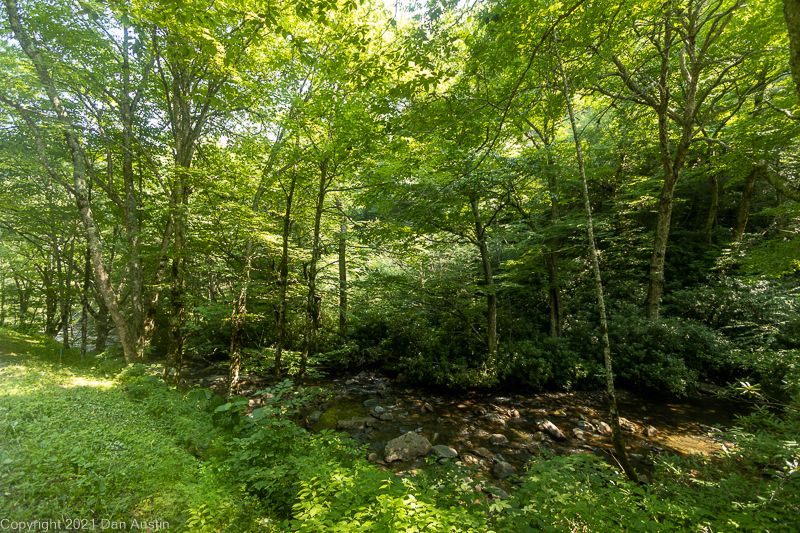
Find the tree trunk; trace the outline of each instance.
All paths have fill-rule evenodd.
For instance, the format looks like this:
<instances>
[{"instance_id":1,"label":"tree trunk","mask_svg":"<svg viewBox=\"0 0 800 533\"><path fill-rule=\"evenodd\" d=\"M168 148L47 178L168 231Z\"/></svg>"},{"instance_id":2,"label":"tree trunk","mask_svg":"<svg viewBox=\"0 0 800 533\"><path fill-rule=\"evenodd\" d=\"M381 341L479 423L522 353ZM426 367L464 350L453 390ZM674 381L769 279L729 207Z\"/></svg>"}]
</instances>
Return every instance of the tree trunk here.
<instances>
[{"instance_id":1,"label":"tree trunk","mask_svg":"<svg viewBox=\"0 0 800 533\"><path fill-rule=\"evenodd\" d=\"M244 263L242 271L241 287L237 298L234 302L231 319L231 336L230 363L228 379L228 399L238 394L239 378L241 369L244 331L244 325L246 318L247 307L246 305L248 285L250 274L253 250L253 237L248 237L246 244Z\"/></svg>"},{"instance_id":2,"label":"tree trunk","mask_svg":"<svg viewBox=\"0 0 800 533\"><path fill-rule=\"evenodd\" d=\"M0 328L5 327L6 313L6 309L5 302L6 298L5 283L5 271L0 276Z\"/></svg>"},{"instance_id":3,"label":"tree trunk","mask_svg":"<svg viewBox=\"0 0 800 533\"><path fill-rule=\"evenodd\" d=\"M484 275L484 285L486 293L487 309L487 327L486 344L490 359L494 361L497 351L497 303L491 263L491 259L486 238L486 230L481 219L477 198L472 197L470 200L474 221L475 231L475 242L479 249L481 258L481 262Z\"/></svg>"},{"instance_id":4,"label":"tree trunk","mask_svg":"<svg viewBox=\"0 0 800 533\"><path fill-rule=\"evenodd\" d=\"M56 315L58 311L58 293L53 278L53 272L49 263L41 269L41 276L44 287L45 299L45 335L49 337L55 337L60 329L56 319ZM53 252L57 260L58 258L58 252L57 249ZM59 264L58 260L55 263Z\"/></svg>"},{"instance_id":5,"label":"tree trunk","mask_svg":"<svg viewBox=\"0 0 800 533\"><path fill-rule=\"evenodd\" d=\"M106 350L107 340L109 329L109 321L108 323L109 314L108 309L103 298L101 297L96 299L98 306L97 316L95 318L96 335L95 348L95 353L98 354L103 352Z\"/></svg>"},{"instance_id":6,"label":"tree trunk","mask_svg":"<svg viewBox=\"0 0 800 533\"><path fill-rule=\"evenodd\" d=\"M274 372L276 379L281 377L281 359L283 347L287 336L286 323L287 301L288 271L288 249L291 224L291 219L292 205L297 178L297 169L295 164L293 169L290 187L286 199L286 206L283 221L282 244L282 249L281 260L279 270L280 279L279 284L279 304L277 325L278 329L274 366Z\"/></svg>"},{"instance_id":7,"label":"tree trunk","mask_svg":"<svg viewBox=\"0 0 800 533\"><path fill-rule=\"evenodd\" d=\"M574 139L576 152L582 183L582 189L587 219L587 236L598 302L598 312L600 316L600 330L603 349L606 377L606 392L612 424L612 439L619 463L628 477L634 482L638 482L638 477L630 461L622 436L616 399L609 337L601 275L594 236L592 215L579 131L577 127L572 106L567 76L564 71L557 43L557 36L554 36L554 47L559 66L559 70L563 81L564 93Z\"/></svg>"},{"instance_id":8,"label":"tree trunk","mask_svg":"<svg viewBox=\"0 0 800 533\"><path fill-rule=\"evenodd\" d=\"M34 66L51 104L55 110L64 132L73 167L72 191L84 226L92 260L96 285L105 302L117 328L126 362L131 363L135 362L137 353L134 339L124 316L119 308L116 296L107 271L103 263L101 241L98 228L93 216L89 200L86 179L85 156L78 136L74 131L66 108L62 102L50 73L45 59L23 27L18 11L16 0L4 0L8 17L8 22L23 50ZM44 141L29 114L20 106L14 106L24 119L35 140L37 154L50 175L61 183L61 176L52 170Z\"/></svg>"},{"instance_id":9,"label":"tree trunk","mask_svg":"<svg viewBox=\"0 0 800 533\"><path fill-rule=\"evenodd\" d=\"M62 285L61 304L62 345L63 350L70 349L70 328L71 318L72 296L72 281L74 253L74 241L70 243L70 248L66 259L67 261L65 279Z\"/></svg>"},{"instance_id":10,"label":"tree trunk","mask_svg":"<svg viewBox=\"0 0 800 533\"><path fill-rule=\"evenodd\" d=\"M733 235L732 242L736 243L741 241L743 237L749 216L755 181L757 170L753 169L748 175L745 181L738 217L737 224Z\"/></svg>"},{"instance_id":11,"label":"tree trunk","mask_svg":"<svg viewBox=\"0 0 800 533\"><path fill-rule=\"evenodd\" d=\"M316 282L318 261L321 255L321 222L328 185L328 171L329 159L325 158L320 164L320 174L317 198L315 208L315 216L313 233L312 254L308 272L307 314L306 321L306 334L301 359L299 374L300 379L304 379L307 369L307 361L310 350L314 347L317 332L320 326L321 310L321 300L316 291Z\"/></svg>"},{"instance_id":12,"label":"tree trunk","mask_svg":"<svg viewBox=\"0 0 800 533\"><path fill-rule=\"evenodd\" d=\"M84 362L86 356L88 343L88 326L89 304L88 298L89 292L89 286L91 281L90 272L90 257L88 247L87 247L85 255L84 274L83 285L81 293L81 302L82 306L81 319L81 362Z\"/></svg>"},{"instance_id":13,"label":"tree trunk","mask_svg":"<svg viewBox=\"0 0 800 533\"><path fill-rule=\"evenodd\" d=\"M164 368L164 378L166 382L175 385L179 383L182 365L183 347L183 328L186 320L185 307L186 284L185 279L186 272L185 263L186 214L185 209L187 201L184 181L182 177L177 179L175 201L176 210L173 214L173 252L171 274L170 304L171 310L169 322L169 345Z\"/></svg>"},{"instance_id":14,"label":"tree trunk","mask_svg":"<svg viewBox=\"0 0 800 533\"><path fill-rule=\"evenodd\" d=\"M553 237L548 244L548 250L545 255L545 260L548 273L548 287L550 314L550 337L555 338L561 337L563 332L563 308L560 288L559 271L559 251L560 245L558 237ZM558 224L559 212L559 203L557 193L557 186L552 157L548 155L548 189L551 204L550 215L550 223L553 228Z\"/></svg>"},{"instance_id":15,"label":"tree trunk","mask_svg":"<svg viewBox=\"0 0 800 533\"><path fill-rule=\"evenodd\" d=\"M346 248L347 223L347 219L344 213L342 198L336 198L338 208L341 212L340 232L338 246L339 289L339 334L346 343L348 334L348 325L347 310L348 302Z\"/></svg>"},{"instance_id":16,"label":"tree trunk","mask_svg":"<svg viewBox=\"0 0 800 533\"><path fill-rule=\"evenodd\" d=\"M711 244L713 228L717 218L719 203L719 191L717 175L713 174L709 177L711 189L711 203L709 210L705 232L705 241L707 246Z\"/></svg>"},{"instance_id":17,"label":"tree trunk","mask_svg":"<svg viewBox=\"0 0 800 533\"><path fill-rule=\"evenodd\" d=\"M800 0L783 0L784 8L783 10L788 32L790 47L789 45L790 57L789 62L793 79L798 96L800 98Z\"/></svg>"}]
</instances>

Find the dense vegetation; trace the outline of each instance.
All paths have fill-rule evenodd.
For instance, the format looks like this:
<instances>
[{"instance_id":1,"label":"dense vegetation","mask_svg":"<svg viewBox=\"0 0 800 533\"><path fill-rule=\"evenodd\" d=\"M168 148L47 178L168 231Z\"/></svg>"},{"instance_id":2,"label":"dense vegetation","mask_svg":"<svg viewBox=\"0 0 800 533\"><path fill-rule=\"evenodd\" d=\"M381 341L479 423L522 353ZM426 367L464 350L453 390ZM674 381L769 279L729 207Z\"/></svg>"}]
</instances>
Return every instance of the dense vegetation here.
<instances>
[{"instance_id":1,"label":"dense vegetation","mask_svg":"<svg viewBox=\"0 0 800 533\"><path fill-rule=\"evenodd\" d=\"M289 382L272 389L282 400L253 413L253 418L239 417L237 410L199 389L183 397L143 364L125 368L115 381L108 376L121 364L102 357L93 369L79 360L79 349L61 352L55 342L2 329L0 341L0 428L4 445L0 453L0 516L15 521L60 521L81 519L100 528L104 519L126 525L147 523L151 529L196 532L229 531L437 531L512 532L545 531L794 531L800 503L796 436L800 428L797 409L782 420L765 409L740 421L740 425L724 437L734 448L721 458L662 456L657 465L658 484L642 486L631 483L614 468L589 455L547 456L532 462L518 489L507 499L491 498L493 487L475 480L469 469L448 462L404 479L370 466L350 440L328 432L311 436L290 420L296 407L320 390L291 391Z\"/></svg>"},{"instance_id":2,"label":"dense vegetation","mask_svg":"<svg viewBox=\"0 0 800 533\"><path fill-rule=\"evenodd\" d=\"M131 367L119 376L129 395L96 377L76 377L39 359L24 362L19 384L4 380L6 436L16 443L2 466L7 508L32 516L31 497L50 499L52 514L76 506L145 517L149 507L173 510L176 524L214 515L207 528L272 526L314 530L341 517L425 529L524 530L547 523L604 530L617 523L673 521L671 528L787 529L786 509L797 509L796 411L776 404L796 405L800 383L800 193L797 133L800 126L800 3L709 0L558 2L503 0L468 3L441 0L385 6L370 0L197 0L192 2L3 0L0 48L0 324L14 343L30 334L60 341L62 353L94 367L120 356ZM353 459L358 453L333 435L305 436L279 411L261 412L271 427L240 419L236 402L213 417L195 404L214 401L196 394L183 401L172 391L187 360L210 360L229 366L229 396L236 396L241 373L258 372L301 380L309 373L373 368L421 384L454 388L597 388L606 383L611 356L617 385L686 395L705 382L718 383L774 404L736 430L742 447L715 465L663 464L660 487L646 490L616 479L598 464L576 466L575 459L537 463L515 496L490 508L453 505L464 495L435 476L419 485L392 480ZM162 468L112 490L97 472L113 458L116 427L82 419L70 384L87 380L86 400L158 434ZM578 470L586 480L586 500L561 498ZM54 435L67 434L94 450L90 463ZM24 425L28 434L14 429L35 412L53 422ZM133 439L130 457L144 457L145 439ZM58 478L87 480L62 494ZM159 502L140 496L176 484ZM44 465L36 475L6 465ZM340 479L341 488L319 487L319 479ZM697 472L702 483L687 480L683 468ZM71 415L61 420L49 415L55 407ZM194 446L203 464L182 453ZM158 361L161 378L145 369ZM526 508L526 498L549 503Z\"/></svg>"}]
</instances>

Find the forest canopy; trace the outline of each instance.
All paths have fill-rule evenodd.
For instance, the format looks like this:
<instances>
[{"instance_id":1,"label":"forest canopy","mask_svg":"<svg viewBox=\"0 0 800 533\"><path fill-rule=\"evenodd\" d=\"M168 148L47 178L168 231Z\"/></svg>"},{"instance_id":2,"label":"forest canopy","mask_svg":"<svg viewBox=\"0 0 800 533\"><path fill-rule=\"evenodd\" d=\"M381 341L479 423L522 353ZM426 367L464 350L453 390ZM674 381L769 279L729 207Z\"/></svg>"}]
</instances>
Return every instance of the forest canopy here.
<instances>
[{"instance_id":1,"label":"forest canopy","mask_svg":"<svg viewBox=\"0 0 800 533\"><path fill-rule=\"evenodd\" d=\"M136 2L3 0L0 60L0 171L4 185L0 193L0 324L45 334L89 352L120 351L127 363L164 360L165 378L177 384L185 358L229 362L231 392L244 371L302 375L321 370L379 368L420 383L460 388L504 384L528 387L592 388L604 383L602 333L607 330L620 384L685 393L702 381L749 377L777 385L797 372L800 191L797 153L800 29L798 3L727 0L524 2L513 0L465 3L446 0L388 6L367 0ZM598 315L585 205L589 205L609 324ZM589 195L583 203L580 166ZM566 110L574 107L575 137Z\"/></svg>"}]
</instances>

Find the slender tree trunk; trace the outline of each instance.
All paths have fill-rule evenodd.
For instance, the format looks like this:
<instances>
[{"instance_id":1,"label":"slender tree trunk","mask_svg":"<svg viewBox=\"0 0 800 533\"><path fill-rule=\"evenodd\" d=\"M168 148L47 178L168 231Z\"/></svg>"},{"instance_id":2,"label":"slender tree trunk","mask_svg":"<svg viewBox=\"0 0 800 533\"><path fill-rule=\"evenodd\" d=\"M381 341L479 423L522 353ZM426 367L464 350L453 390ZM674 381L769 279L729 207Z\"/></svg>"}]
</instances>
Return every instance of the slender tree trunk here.
<instances>
[{"instance_id":1,"label":"slender tree trunk","mask_svg":"<svg viewBox=\"0 0 800 533\"><path fill-rule=\"evenodd\" d=\"M340 230L338 246L339 289L339 334L346 343L348 335L348 327L347 308L348 304L347 273L346 251L347 219L344 213L343 203L340 197L335 200L341 213Z\"/></svg>"},{"instance_id":2,"label":"slender tree trunk","mask_svg":"<svg viewBox=\"0 0 800 533\"><path fill-rule=\"evenodd\" d=\"M244 263L241 278L241 287L237 298L232 305L230 363L228 379L228 398L238 393L239 377L241 372L245 321L247 310L247 293L249 285L254 247L254 241L252 235L248 235L245 250ZM262 180L254 196L251 208L254 213L259 210L261 198L266 191L268 184L267 179L270 175L278 154L283 143L285 129L281 128L271 150L269 159L262 174ZM285 167L277 173L283 173Z\"/></svg>"},{"instance_id":3,"label":"slender tree trunk","mask_svg":"<svg viewBox=\"0 0 800 533\"><path fill-rule=\"evenodd\" d=\"M711 245L712 237L713 228L717 218L719 203L719 191L717 175L713 173L709 178L711 189L711 203L709 210L705 232L705 239L706 245Z\"/></svg>"},{"instance_id":4,"label":"slender tree trunk","mask_svg":"<svg viewBox=\"0 0 800 533\"><path fill-rule=\"evenodd\" d=\"M317 331L320 327L321 309L321 301L316 291L316 283L318 262L321 255L321 222L328 185L328 171L329 159L325 158L320 164L320 174L317 198L315 208L315 217L313 233L312 254L308 272L308 284L306 330L306 336L302 353L299 374L299 378L304 379L307 369L307 361L309 353L315 342Z\"/></svg>"},{"instance_id":5,"label":"slender tree trunk","mask_svg":"<svg viewBox=\"0 0 800 533\"><path fill-rule=\"evenodd\" d=\"M487 327L486 344L490 359L493 361L496 356L497 350L497 302L493 277L493 272L491 264L491 259L486 238L486 230L481 219L477 198L471 198L470 201L474 220L475 232L475 242L479 249L481 258L481 262L484 275L484 285L486 293L487 307Z\"/></svg>"},{"instance_id":6,"label":"slender tree trunk","mask_svg":"<svg viewBox=\"0 0 800 533\"><path fill-rule=\"evenodd\" d=\"M109 329L109 314L108 309L103 298L101 297L96 299L98 307L97 315L95 318L96 330L95 353L98 354L104 352L106 348Z\"/></svg>"},{"instance_id":7,"label":"slender tree trunk","mask_svg":"<svg viewBox=\"0 0 800 533\"><path fill-rule=\"evenodd\" d=\"M545 260L548 273L548 287L550 314L550 334L552 338L562 337L563 319L563 308L560 288L559 269L559 251L560 245L558 237L553 237L548 244L548 250L545 255ZM550 215L550 223L553 228L558 224L559 214L559 204L557 190L556 176L554 172L554 163L551 156L548 156L548 189L551 204Z\"/></svg>"},{"instance_id":8,"label":"slender tree trunk","mask_svg":"<svg viewBox=\"0 0 800 533\"><path fill-rule=\"evenodd\" d=\"M50 263L42 268L41 275L44 287L45 299L45 335L49 337L55 337L60 329L56 319L58 308L58 294L53 277L53 272ZM56 258L57 267L56 271L58 274L61 269L57 266L61 263L58 259L58 250L54 249L54 254Z\"/></svg>"},{"instance_id":9,"label":"slender tree trunk","mask_svg":"<svg viewBox=\"0 0 800 533\"><path fill-rule=\"evenodd\" d=\"M280 279L279 286L278 332L278 336L276 345L274 374L276 378L280 378L281 374L281 359L283 347L287 336L286 320L287 304L288 268L288 250L291 222L292 205L297 178L297 168L295 164L292 173L292 177L289 190L286 199L286 207L283 221L282 244L282 251L279 272Z\"/></svg>"},{"instance_id":10,"label":"slender tree trunk","mask_svg":"<svg viewBox=\"0 0 800 533\"><path fill-rule=\"evenodd\" d=\"M159 260L153 281L153 286L149 295L147 308L143 320L143 330L142 335L143 351L150 346L155 329L155 320L159 310L160 299L163 289L163 284L169 258L168 254L173 228L172 218L169 217L162 237L162 241L159 256Z\"/></svg>"},{"instance_id":11,"label":"slender tree trunk","mask_svg":"<svg viewBox=\"0 0 800 533\"><path fill-rule=\"evenodd\" d=\"M573 134L577 158L582 182L582 189L587 219L587 235L598 302L598 310L600 317L600 329L606 375L606 392L612 424L612 438L618 461L629 479L638 483L638 478L628 456L622 436L616 399L609 337L601 275L594 236L592 215L579 131L577 127L571 101L569 86L558 49L557 35L554 39L554 47L559 66L559 70L563 81L564 92L568 113Z\"/></svg>"},{"instance_id":12,"label":"slender tree trunk","mask_svg":"<svg viewBox=\"0 0 800 533\"><path fill-rule=\"evenodd\" d=\"M6 298L5 283L5 271L0 276L0 327L4 327L6 318L6 309L5 302Z\"/></svg>"},{"instance_id":13,"label":"slender tree trunk","mask_svg":"<svg viewBox=\"0 0 800 533\"><path fill-rule=\"evenodd\" d=\"M185 304L186 286L185 278L186 274L185 244L186 234L186 216L185 209L187 202L184 179L177 178L175 201L176 209L173 215L173 252L171 274L170 304L171 310L169 322L169 346L164 368L164 378L166 382L175 385L179 383L182 363L184 335L183 330L186 318Z\"/></svg>"},{"instance_id":14,"label":"slender tree trunk","mask_svg":"<svg viewBox=\"0 0 800 533\"><path fill-rule=\"evenodd\" d=\"M61 304L61 321L63 334L62 335L63 340L62 345L63 350L70 349L70 329L72 301L72 280L74 256L74 241L72 241L66 259L67 261L65 279L62 285Z\"/></svg>"},{"instance_id":15,"label":"slender tree trunk","mask_svg":"<svg viewBox=\"0 0 800 533\"><path fill-rule=\"evenodd\" d=\"M736 227L731 241L735 243L742 240L746 227L750 212L751 203L753 195L755 179L758 171L754 168L748 175L745 181Z\"/></svg>"},{"instance_id":16,"label":"slender tree trunk","mask_svg":"<svg viewBox=\"0 0 800 533\"><path fill-rule=\"evenodd\" d=\"M87 247L85 255L84 274L83 285L81 293L81 302L82 306L81 321L81 363L85 360L87 351L88 341L88 327L89 305L88 297L89 295L89 286L91 281L90 272L90 257L88 247Z\"/></svg>"},{"instance_id":17,"label":"slender tree trunk","mask_svg":"<svg viewBox=\"0 0 800 533\"><path fill-rule=\"evenodd\" d=\"M234 302L231 320L231 336L230 363L228 379L228 398L238 394L239 380L242 362L244 327L247 309L246 303L247 297L248 284L250 276L251 264L254 244L252 237L248 237L246 244L244 263L242 271L241 287L237 298Z\"/></svg>"}]
</instances>

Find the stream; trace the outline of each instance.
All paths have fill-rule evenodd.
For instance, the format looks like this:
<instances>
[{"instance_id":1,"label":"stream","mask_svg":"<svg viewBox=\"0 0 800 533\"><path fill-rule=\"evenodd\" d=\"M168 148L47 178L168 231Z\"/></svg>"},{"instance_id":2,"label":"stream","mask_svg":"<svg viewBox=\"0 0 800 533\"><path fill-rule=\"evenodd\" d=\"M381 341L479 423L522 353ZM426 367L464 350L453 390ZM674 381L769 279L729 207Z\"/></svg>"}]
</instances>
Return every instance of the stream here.
<instances>
[{"instance_id":1,"label":"stream","mask_svg":"<svg viewBox=\"0 0 800 533\"><path fill-rule=\"evenodd\" d=\"M424 456L408 460L385 461L386 443L410 431L428 439L434 449L430 455L456 455L439 461L454 460L462 464L477 467L477 475L491 481L500 488L509 489L505 477L511 472L497 473L498 463L508 463L518 475L524 472L524 464L547 448L557 454L593 453L613 463L611 437L603 432L609 420L603 391L546 392L505 395L494 391L445 392L413 387L401 381L370 372L362 372L358 375L331 379L308 379L304 386L328 389L333 396L328 401L304 406L299 423L314 433L324 429L344 431L365 448L365 454L376 467L404 475L428 466ZM652 472L652 456L665 453L714 455L731 444L723 442L716 426L731 427L736 416L752 413L752 406L718 398L710 388L686 399L670 395L644 395L623 390L617 392L625 439L637 471L646 475ZM210 367L203 370L185 369L186 386L201 386L220 392L225 391L226 375L218 368ZM253 395L269 385L271 380L252 375L242 376L242 394L251 398L251 410L261 404L264 399Z\"/></svg>"}]
</instances>

